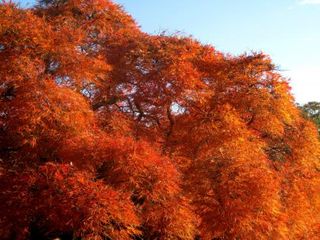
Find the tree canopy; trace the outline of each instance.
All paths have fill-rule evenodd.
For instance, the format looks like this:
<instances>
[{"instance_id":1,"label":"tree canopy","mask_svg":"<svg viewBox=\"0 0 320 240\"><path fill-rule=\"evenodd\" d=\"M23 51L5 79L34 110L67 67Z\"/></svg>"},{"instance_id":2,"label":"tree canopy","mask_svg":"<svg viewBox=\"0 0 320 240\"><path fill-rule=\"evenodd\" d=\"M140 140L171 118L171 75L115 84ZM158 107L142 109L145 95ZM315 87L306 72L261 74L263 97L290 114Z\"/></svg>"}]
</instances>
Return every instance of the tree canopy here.
<instances>
[{"instance_id":1,"label":"tree canopy","mask_svg":"<svg viewBox=\"0 0 320 240\"><path fill-rule=\"evenodd\" d=\"M318 129L319 134L320 132L320 104L319 102L311 101L313 102L309 102L301 106L299 106L305 116L313 121L316 125Z\"/></svg>"},{"instance_id":2,"label":"tree canopy","mask_svg":"<svg viewBox=\"0 0 320 240\"><path fill-rule=\"evenodd\" d=\"M111 240L142 239L146 240L243 239L320 239L320 152L317 129L313 123L305 119L294 103L287 80L280 75L269 57L263 53L253 53L234 56L220 52L210 45L204 45L190 37L163 34L152 35L142 32L135 22L120 6L108 0L41 0L33 9L22 9L8 1L0 3L0 209L0 234L3 239L107 239Z\"/></svg>"}]
</instances>

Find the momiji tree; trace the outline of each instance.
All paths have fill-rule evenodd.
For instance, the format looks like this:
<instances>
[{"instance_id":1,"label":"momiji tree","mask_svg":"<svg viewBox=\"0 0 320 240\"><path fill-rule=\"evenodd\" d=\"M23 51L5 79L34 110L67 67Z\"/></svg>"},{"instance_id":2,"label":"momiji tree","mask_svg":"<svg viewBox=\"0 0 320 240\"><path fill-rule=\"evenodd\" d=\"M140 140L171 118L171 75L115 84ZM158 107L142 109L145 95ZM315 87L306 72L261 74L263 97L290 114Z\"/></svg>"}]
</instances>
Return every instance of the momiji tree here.
<instances>
[{"instance_id":1,"label":"momiji tree","mask_svg":"<svg viewBox=\"0 0 320 240\"><path fill-rule=\"evenodd\" d=\"M117 5L107 0L43 0L33 9L23 9L3 0L0 6L0 200L0 234L3 239L50 239L58 237L65 239L170 239L320 239L320 146L316 127L304 118L295 106L287 81L279 74L269 58L262 53L245 54L235 57L216 51L212 46L204 45L189 37L160 35L149 35L140 31L133 19Z\"/></svg>"}]
</instances>

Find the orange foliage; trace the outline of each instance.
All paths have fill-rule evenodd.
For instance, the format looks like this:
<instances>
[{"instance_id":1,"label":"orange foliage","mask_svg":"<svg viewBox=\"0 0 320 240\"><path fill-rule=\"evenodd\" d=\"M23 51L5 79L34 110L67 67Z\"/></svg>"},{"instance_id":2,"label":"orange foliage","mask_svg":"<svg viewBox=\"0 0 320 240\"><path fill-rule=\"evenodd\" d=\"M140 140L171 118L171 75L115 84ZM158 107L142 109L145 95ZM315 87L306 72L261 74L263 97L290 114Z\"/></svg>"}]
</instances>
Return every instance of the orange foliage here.
<instances>
[{"instance_id":1,"label":"orange foliage","mask_svg":"<svg viewBox=\"0 0 320 240\"><path fill-rule=\"evenodd\" d=\"M320 152L317 129L302 117L295 106L288 83L276 70L269 57L262 53L252 53L235 57L216 51L212 46L204 45L189 37L160 35L149 35L140 31L134 20L117 5L108 0L41 0L34 9L21 9L11 3L0 3L0 203L0 234L3 239L51 239L57 237L68 239L170 239L320 239Z\"/></svg>"}]
</instances>

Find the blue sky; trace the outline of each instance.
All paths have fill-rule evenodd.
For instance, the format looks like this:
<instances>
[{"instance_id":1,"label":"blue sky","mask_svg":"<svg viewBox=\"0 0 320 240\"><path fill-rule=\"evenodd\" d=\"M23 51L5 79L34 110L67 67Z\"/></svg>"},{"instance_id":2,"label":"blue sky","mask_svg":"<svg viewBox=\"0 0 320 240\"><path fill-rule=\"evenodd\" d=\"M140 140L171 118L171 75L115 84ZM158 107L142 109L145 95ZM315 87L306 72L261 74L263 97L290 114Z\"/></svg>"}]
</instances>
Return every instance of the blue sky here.
<instances>
[{"instance_id":1,"label":"blue sky","mask_svg":"<svg viewBox=\"0 0 320 240\"><path fill-rule=\"evenodd\" d=\"M292 90L297 102L304 103L311 101L320 101L320 0L192 0L114 0L119 4L123 5L124 9L132 15L143 30L149 33L158 33L165 30L171 33L179 31L186 35L191 35L202 42L212 44L220 51L236 54L253 51L262 51L268 54L279 67L284 75L291 79ZM28 2L30 7L34 1L20 1L24 4Z\"/></svg>"}]
</instances>

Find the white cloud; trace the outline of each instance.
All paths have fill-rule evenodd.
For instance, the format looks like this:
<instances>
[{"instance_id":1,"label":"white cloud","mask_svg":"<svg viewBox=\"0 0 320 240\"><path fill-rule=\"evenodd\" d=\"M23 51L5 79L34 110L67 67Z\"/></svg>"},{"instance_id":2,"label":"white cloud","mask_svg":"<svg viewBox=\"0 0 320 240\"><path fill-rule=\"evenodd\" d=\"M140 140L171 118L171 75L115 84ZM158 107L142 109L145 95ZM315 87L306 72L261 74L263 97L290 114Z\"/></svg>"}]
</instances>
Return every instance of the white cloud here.
<instances>
[{"instance_id":1,"label":"white cloud","mask_svg":"<svg viewBox=\"0 0 320 240\"><path fill-rule=\"evenodd\" d=\"M301 66L301 67L294 69L283 74L291 79L290 84L292 88L292 92L295 98L298 103L306 103L310 101L320 101L320 94L319 96L320 88L320 70L319 66Z\"/></svg>"},{"instance_id":2,"label":"white cloud","mask_svg":"<svg viewBox=\"0 0 320 240\"><path fill-rule=\"evenodd\" d=\"M320 4L320 0L300 0L299 3L299 4L304 5L311 5Z\"/></svg>"}]
</instances>

